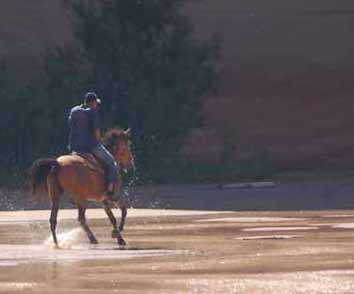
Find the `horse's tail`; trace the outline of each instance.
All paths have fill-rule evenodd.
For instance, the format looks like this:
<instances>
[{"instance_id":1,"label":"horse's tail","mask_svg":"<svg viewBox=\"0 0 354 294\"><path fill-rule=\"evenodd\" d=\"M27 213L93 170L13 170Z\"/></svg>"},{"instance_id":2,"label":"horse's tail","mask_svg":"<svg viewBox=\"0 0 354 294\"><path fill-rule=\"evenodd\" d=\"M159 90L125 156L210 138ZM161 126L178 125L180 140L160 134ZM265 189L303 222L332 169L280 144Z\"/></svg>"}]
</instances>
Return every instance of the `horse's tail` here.
<instances>
[{"instance_id":1,"label":"horse's tail","mask_svg":"<svg viewBox=\"0 0 354 294\"><path fill-rule=\"evenodd\" d=\"M48 190L47 183L47 178L50 172L55 171L53 172L57 172L59 167L59 164L57 160L48 158L49 159L40 159L34 162L30 170L30 177L31 181L32 193L34 195L38 193L48 192L46 191Z\"/></svg>"}]
</instances>

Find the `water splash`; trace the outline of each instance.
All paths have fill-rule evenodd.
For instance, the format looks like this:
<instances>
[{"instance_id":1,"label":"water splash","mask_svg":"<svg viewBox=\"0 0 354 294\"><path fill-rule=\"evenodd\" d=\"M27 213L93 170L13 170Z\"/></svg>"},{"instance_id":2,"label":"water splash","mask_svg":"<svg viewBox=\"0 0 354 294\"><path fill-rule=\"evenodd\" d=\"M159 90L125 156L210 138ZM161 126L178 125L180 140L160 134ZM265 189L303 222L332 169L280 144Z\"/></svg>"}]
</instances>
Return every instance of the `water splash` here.
<instances>
[{"instance_id":1,"label":"water splash","mask_svg":"<svg viewBox=\"0 0 354 294\"><path fill-rule=\"evenodd\" d=\"M129 205L133 208L134 201L131 196L133 194L134 190L133 191L134 184L138 181L137 168L135 162L136 164L136 154L134 150L136 149L132 148L132 157L133 155L132 162L132 168L130 173L126 168L122 170L125 174L123 182L123 196Z\"/></svg>"},{"instance_id":2,"label":"water splash","mask_svg":"<svg viewBox=\"0 0 354 294\"><path fill-rule=\"evenodd\" d=\"M72 248L84 245L89 244L89 243L85 234L81 228L75 228L75 229L57 234L58 244L59 248L66 249L72 249ZM44 245L47 246L54 248L56 247L53 241L53 240L52 236L50 236L44 241Z\"/></svg>"}]
</instances>

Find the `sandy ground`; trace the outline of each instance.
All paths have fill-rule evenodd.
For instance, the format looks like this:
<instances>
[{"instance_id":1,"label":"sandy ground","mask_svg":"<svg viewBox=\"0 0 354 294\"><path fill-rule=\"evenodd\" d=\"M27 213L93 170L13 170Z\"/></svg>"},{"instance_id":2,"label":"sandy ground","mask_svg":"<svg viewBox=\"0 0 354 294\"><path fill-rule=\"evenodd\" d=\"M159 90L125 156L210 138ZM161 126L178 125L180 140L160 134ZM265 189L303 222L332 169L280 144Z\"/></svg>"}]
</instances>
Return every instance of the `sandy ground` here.
<instances>
[{"instance_id":1,"label":"sandy ground","mask_svg":"<svg viewBox=\"0 0 354 294\"><path fill-rule=\"evenodd\" d=\"M101 209L88 210L89 223L100 243L96 245L90 245L77 223L75 210L61 210L58 228L60 249L54 249L50 236L47 221L50 211L0 212L0 293L222 293L354 293L354 210L259 212L248 212L164 210L147 210L133 209L129 211L127 226L124 235L129 244L124 248L119 248L110 236L110 227Z\"/></svg>"}]
</instances>

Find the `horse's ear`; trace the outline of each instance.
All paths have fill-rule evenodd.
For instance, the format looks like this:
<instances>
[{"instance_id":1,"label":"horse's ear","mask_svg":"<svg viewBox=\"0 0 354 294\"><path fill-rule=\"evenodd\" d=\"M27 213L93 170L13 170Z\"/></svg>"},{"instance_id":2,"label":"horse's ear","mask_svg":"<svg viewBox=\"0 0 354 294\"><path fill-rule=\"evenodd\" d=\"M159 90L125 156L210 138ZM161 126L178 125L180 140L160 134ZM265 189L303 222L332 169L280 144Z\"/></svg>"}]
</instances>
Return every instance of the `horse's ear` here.
<instances>
[{"instance_id":1,"label":"horse's ear","mask_svg":"<svg viewBox=\"0 0 354 294\"><path fill-rule=\"evenodd\" d=\"M132 136L131 135L131 130L129 127L128 129L124 131L124 134L128 137Z\"/></svg>"}]
</instances>

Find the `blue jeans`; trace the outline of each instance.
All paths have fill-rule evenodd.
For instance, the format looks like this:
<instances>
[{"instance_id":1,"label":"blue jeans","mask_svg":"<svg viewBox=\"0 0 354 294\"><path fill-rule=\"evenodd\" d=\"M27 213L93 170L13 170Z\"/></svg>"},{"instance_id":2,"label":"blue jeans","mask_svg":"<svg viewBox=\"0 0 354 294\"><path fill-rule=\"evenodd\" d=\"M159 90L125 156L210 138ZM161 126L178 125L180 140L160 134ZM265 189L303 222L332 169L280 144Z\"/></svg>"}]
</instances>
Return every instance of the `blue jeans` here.
<instances>
[{"instance_id":1,"label":"blue jeans","mask_svg":"<svg viewBox=\"0 0 354 294\"><path fill-rule=\"evenodd\" d=\"M118 179L119 178L118 165L111 153L107 150L103 144L99 143L92 151L92 152L103 164L107 170L108 174L107 175L108 184L115 183Z\"/></svg>"}]
</instances>

